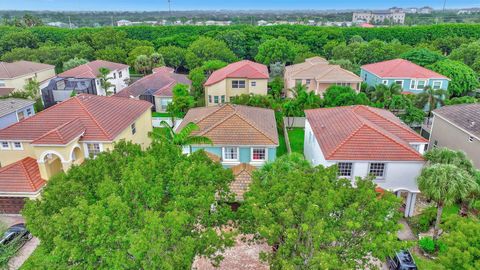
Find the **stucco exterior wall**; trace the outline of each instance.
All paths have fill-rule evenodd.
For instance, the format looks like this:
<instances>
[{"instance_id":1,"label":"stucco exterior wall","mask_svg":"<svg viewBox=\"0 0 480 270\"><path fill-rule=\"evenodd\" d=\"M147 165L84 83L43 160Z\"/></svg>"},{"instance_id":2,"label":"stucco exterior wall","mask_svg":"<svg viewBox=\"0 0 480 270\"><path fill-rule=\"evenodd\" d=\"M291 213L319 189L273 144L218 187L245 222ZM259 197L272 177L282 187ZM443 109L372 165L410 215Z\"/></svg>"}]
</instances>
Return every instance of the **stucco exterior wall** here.
<instances>
[{"instance_id":1,"label":"stucco exterior wall","mask_svg":"<svg viewBox=\"0 0 480 270\"><path fill-rule=\"evenodd\" d=\"M225 102L230 102L230 98L236 96L243 94L251 94L266 95L268 90L268 79L256 79L234 78L228 78L215 84L205 87L205 101L207 106L214 106L218 104L214 103L213 96L220 96L225 95ZM245 88L232 88L232 80L245 80ZM209 102L209 95L212 96L212 102ZM255 86L252 86L252 82L254 82ZM221 99L219 97L219 103L221 103Z\"/></svg>"},{"instance_id":2,"label":"stucco exterior wall","mask_svg":"<svg viewBox=\"0 0 480 270\"><path fill-rule=\"evenodd\" d=\"M30 144L29 142L22 142L23 150L14 150L11 146L9 150L0 149L0 163L2 167L3 167L10 164L27 157L32 156L30 157L35 157L35 154L34 149ZM13 140L8 142L13 143Z\"/></svg>"},{"instance_id":3,"label":"stucco exterior wall","mask_svg":"<svg viewBox=\"0 0 480 270\"><path fill-rule=\"evenodd\" d=\"M311 80L309 85L306 85L306 80L304 79L303 78L302 83L307 87L307 91L316 91L316 95L317 94L321 96L325 93L326 89L333 85L337 85L337 82L332 82L328 83L322 82L318 83L313 79ZM285 80L288 81L285 88L287 89L287 96L289 97L293 97L293 93L289 90L296 86L296 80ZM359 92L360 90L360 83L349 83L346 85ZM340 81L339 81L338 83L345 83Z\"/></svg>"},{"instance_id":4,"label":"stucco exterior wall","mask_svg":"<svg viewBox=\"0 0 480 270\"><path fill-rule=\"evenodd\" d=\"M145 149L149 147L151 143L151 138L147 135L153 130L152 123L151 111L147 110L135 121L136 133L132 135L131 125L124 129L114 140L115 143L121 140L129 141L133 143L141 145L142 149ZM104 143L103 146L104 150L112 150L114 145L113 143Z\"/></svg>"},{"instance_id":5,"label":"stucco exterior wall","mask_svg":"<svg viewBox=\"0 0 480 270\"><path fill-rule=\"evenodd\" d=\"M35 113L34 107L35 106L31 105L17 110L16 111L6 115L0 117L0 129L4 128L19 121L18 114L22 112L23 112L24 118L25 119L34 115ZM30 111L30 115L28 115L28 110Z\"/></svg>"},{"instance_id":6,"label":"stucco exterior wall","mask_svg":"<svg viewBox=\"0 0 480 270\"><path fill-rule=\"evenodd\" d=\"M17 92L18 91L23 91L25 85L28 81L30 79L34 79L38 82L42 82L49 79L53 78L55 75L55 71L53 67L52 69L48 69L35 73L33 73L18 77L9 79L0 79L2 82L3 80L5 84L6 85L2 87L11 88L15 88Z\"/></svg>"},{"instance_id":7,"label":"stucco exterior wall","mask_svg":"<svg viewBox=\"0 0 480 270\"><path fill-rule=\"evenodd\" d=\"M222 151L222 146L203 146L197 145L191 147L193 153L194 152L202 149L219 157L224 167L230 167L236 165L240 163L249 163L255 166L262 166L265 162L258 162L252 161L251 156L251 148L265 148L263 147L258 147L238 146L239 159L235 162L227 161L223 162ZM266 162L271 162L276 159L276 146L264 147L267 148L267 153Z\"/></svg>"},{"instance_id":8,"label":"stucco exterior wall","mask_svg":"<svg viewBox=\"0 0 480 270\"><path fill-rule=\"evenodd\" d=\"M435 114L432 126L429 144L429 149L433 148L436 141L437 147L447 147L454 150L459 150L465 152L467 156L471 159L477 169L480 169L480 142L479 138L477 138L457 127L443 118Z\"/></svg>"}]
</instances>

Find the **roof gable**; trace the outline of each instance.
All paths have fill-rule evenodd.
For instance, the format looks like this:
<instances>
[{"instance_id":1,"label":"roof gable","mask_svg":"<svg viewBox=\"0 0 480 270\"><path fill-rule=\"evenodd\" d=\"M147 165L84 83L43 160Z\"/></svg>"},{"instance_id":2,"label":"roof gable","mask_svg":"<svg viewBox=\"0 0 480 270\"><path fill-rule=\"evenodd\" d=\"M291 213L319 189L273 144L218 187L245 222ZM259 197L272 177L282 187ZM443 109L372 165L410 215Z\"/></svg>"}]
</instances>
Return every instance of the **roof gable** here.
<instances>
[{"instance_id":1,"label":"roof gable","mask_svg":"<svg viewBox=\"0 0 480 270\"><path fill-rule=\"evenodd\" d=\"M128 68L129 66L124 64L118 63L102 60L97 60L81 65L58 74L58 77L86 78L90 78L92 79L96 78L100 75L99 68L106 68L112 71Z\"/></svg>"},{"instance_id":2,"label":"roof gable","mask_svg":"<svg viewBox=\"0 0 480 270\"><path fill-rule=\"evenodd\" d=\"M449 78L438 73L415 64L407 60L401 59L394 59L381 62L364 65L361 68L382 78L408 78L427 79L431 78L440 79L445 79L449 80Z\"/></svg>"},{"instance_id":3,"label":"roof gable","mask_svg":"<svg viewBox=\"0 0 480 270\"><path fill-rule=\"evenodd\" d=\"M268 79L269 77L268 69L265 65L247 60L244 60L230 64L225 67L220 69L213 72L205 83L205 87L206 86L212 85L221 81L227 78L237 78L260 79Z\"/></svg>"}]
</instances>

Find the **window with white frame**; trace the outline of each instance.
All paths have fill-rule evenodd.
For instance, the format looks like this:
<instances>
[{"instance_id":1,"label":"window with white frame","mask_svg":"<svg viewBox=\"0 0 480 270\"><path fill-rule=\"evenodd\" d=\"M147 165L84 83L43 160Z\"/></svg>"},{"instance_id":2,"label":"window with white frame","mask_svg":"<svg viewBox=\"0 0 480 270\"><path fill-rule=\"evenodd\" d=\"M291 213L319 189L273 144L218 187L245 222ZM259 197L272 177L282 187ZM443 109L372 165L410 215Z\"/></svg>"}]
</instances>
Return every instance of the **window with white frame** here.
<instances>
[{"instance_id":1,"label":"window with white frame","mask_svg":"<svg viewBox=\"0 0 480 270\"><path fill-rule=\"evenodd\" d=\"M311 80L310 79L306 79L306 85L309 86L311 82Z\"/></svg>"},{"instance_id":2,"label":"window with white frame","mask_svg":"<svg viewBox=\"0 0 480 270\"><path fill-rule=\"evenodd\" d=\"M122 78L122 71L119 71L119 78Z\"/></svg>"},{"instance_id":3,"label":"window with white frame","mask_svg":"<svg viewBox=\"0 0 480 270\"><path fill-rule=\"evenodd\" d=\"M212 96L210 95L208 95L209 103L212 103Z\"/></svg>"},{"instance_id":4,"label":"window with white frame","mask_svg":"<svg viewBox=\"0 0 480 270\"><path fill-rule=\"evenodd\" d=\"M370 163L369 170L369 174L373 175L377 178L381 178L380 179L385 177L385 163Z\"/></svg>"},{"instance_id":5,"label":"window with white frame","mask_svg":"<svg viewBox=\"0 0 480 270\"><path fill-rule=\"evenodd\" d=\"M265 161L266 159L266 148L252 148L252 161Z\"/></svg>"},{"instance_id":6,"label":"window with white frame","mask_svg":"<svg viewBox=\"0 0 480 270\"><path fill-rule=\"evenodd\" d=\"M232 83L232 88L236 88L234 89L241 88L245 88L245 80L233 80Z\"/></svg>"},{"instance_id":7,"label":"window with white frame","mask_svg":"<svg viewBox=\"0 0 480 270\"><path fill-rule=\"evenodd\" d=\"M136 132L136 126L134 122L132 125L131 123L131 132L133 136Z\"/></svg>"},{"instance_id":8,"label":"window with white frame","mask_svg":"<svg viewBox=\"0 0 480 270\"><path fill-rule=\"evenodd\" d=\"M425 88L426 82L425 80L418 80L417 82L416 89L424 90L423 89Z\"/></svg>"},{"instance_id":9,"label":"window with white frame","mask_svg":"<svg viewBox=\"0 0 480 270\"><path fill-rule=\"evenodd\" d=\"M17 116L19 121L24 119L25 117L24 112L23 111L19 111L18 113L17 111Z\"/></svg>"},{"instance_id":10,"label":"window with white frame","mask_svg":"<svg viewBox=\"0 0 480 270\"><path fill-rule=\"evenodd\" d=\"M221 98L221 103L225 103L225 95L222 95Z\"/></svg>"},{"instance_id":11,"label":"window with white frame","mask_svg":"<svg viewBox=\"0 0 480 270\"><path fill-rule=\"evenodd\" d=\"M396 79L395 84L400 85L403 89L403 85L404 81L402 80L397 80Z\"/></svg>"},{"instance_id":12,"label":"window with white frame","mask_svg":"<svg viewBox=\"0 0 480 270\"><path fill-rule=\"evenodd\" d=\"M32 109L31 108L27 108L26 113L27 111L27 116L31 116L32 114Z\"/></svg>"},{"instance_id":13,"label":"window with white frame","mask_svg":"<svg viewBox=\"0 0 480 270\"><path fill-rule=\"evenodd\" d=\"M436 89L441 89L442 85L442 81L433 81L432 86L432 88L438 90Z\"/></svg>"},{"instance_id":14,"label":"window with white frame","mask_svg":"<svg viewBox=\"0 0 480 270\"><path fill-rule=\"evenodd\" d=\"M167 110L168 104L172 102L172 98L162 98L160 102L161 110L165 111ZM208 97L210 97L210 101L208 102L211 102L211 96Z\"/></svg>"},{"instance_id":15,"label":"window with white frame","mask_svg":"<svg viewBox=\"0 0 480 270\"><path fill-rule=\"evenodd\" d=\"M21 142L13 142L13 149L18 150L23 150L23 146Z\"/></svg>"},{"instance_id":16,"label":"window with white frame","mask_svg":"<svg viewBox=\"0 0 480 270\"><path fill-rule=\"evenodd\" d=\"M416 81L417 80L411 80L410 85L410 89L415 89Z\"/></svg>"},{"instance_id":17,"label":"window with white frame","mask_svg":"<svg viewBox=\"0 0 480 270\"><path fill-rule=\"evenodd\" d=\"M336 85L338 86L342 86L347 87L345 86L350 86L350 84L345 82L337 82Z\"/></svg>"},{"instance_id":18,"label":"window with white frame","mask_svg":"<svg viewBox=\"0 0 480 270\"><path fill-rule=\"evenodd\" d=\"M223 160L228 161L237 161L238 159L238 147L224 147L223 150Z\"/></svg>"},{"instance_id":19,"label":"window with white frame","mask_svg":"<svg viewBox=\"0 0 480 270\"><path fill-rule=\"evenodd\" d=\"M88 155L90 158L93 158L97 156L101 152L100 145L99 143L87 143L87 147Z\"/></svg>"},{"instance_id":20,"label":"window with white frame","mask_svg":"<svg viewBox=\"0 0 480 270\"><path fill-rule=\"evenodd\" d=\"M388 80L382 80L382 84L387 85L388 85Z\"/></svg>"},{"instance_id":21,"label":"window with white frame","mask_svg":"<svg viewBox=\"0 0 480 270\"><path fill-rule=\"evenodd\" d=\"M214 96L214 103L217 104L219 103L219 96Z\"/></svg>"},{"instance_id":22,"label":"window with white frame","mask_svg":"<svg viewBox=\"0 0 480 270\"><path fill-rule=\"evenodd\" d=\"M116 73L114 71L113 75L113 79L116 79Z\"/></svg>"},{"instance_id":23,"label":"window with white frame","mask_svg":"<svg viewBox=\"0 0 480 270\"><path fill-rule=\"evenodd\" d=\"M252 87L255 87L256 85L256 81L252 81L251 84Z\"/></svg>"},{"instance_id":24,"label":"window with white frame","mask_svg":"<svg viewBox=\"0 0 480 270\"><path fill-rule=\"evenodd\" d=\"M352 175L353 164L349 162L341 162L337 164L338 168L338 175L341 177L351 177Z\"/></svg>"},{"instance_id":25,"label":"window with white frame","mask_svg":"<svg viewBox=\"0 0 480 270\"><path fill-rule=\"evenodd\" d=\"M1 149L4 150L10 149L10 145L9 142L6 141L2 141L0 144Z\"/></svg>"}]
</instances>

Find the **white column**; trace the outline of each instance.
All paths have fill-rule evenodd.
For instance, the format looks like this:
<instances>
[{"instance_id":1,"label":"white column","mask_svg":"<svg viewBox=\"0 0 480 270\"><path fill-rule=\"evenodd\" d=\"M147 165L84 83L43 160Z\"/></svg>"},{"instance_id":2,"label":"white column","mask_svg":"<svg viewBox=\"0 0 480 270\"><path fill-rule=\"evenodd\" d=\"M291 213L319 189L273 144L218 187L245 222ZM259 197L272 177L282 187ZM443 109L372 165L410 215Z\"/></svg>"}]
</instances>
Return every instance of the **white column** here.
<instances>
[{"instance_id":1,"label":"white column","mask_svg":"<svg viewBox=\"0 0 480 270\"><path fill-rule=\"evenodd\" d=\"M416 193L414 193L408 192L405 208L405 212L404 213L405 217L409 217L413 216L414 211L415 207L416 199Z\"/></svg>"}]
</instances>

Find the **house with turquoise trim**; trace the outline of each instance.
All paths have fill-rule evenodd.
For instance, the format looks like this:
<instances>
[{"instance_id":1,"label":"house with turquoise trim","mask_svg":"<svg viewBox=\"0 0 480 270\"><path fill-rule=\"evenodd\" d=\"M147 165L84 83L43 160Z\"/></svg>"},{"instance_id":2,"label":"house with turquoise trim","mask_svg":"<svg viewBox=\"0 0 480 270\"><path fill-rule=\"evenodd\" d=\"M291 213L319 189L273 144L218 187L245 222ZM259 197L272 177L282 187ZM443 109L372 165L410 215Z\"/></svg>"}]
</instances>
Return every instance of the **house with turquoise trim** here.
<instances>
[{"instance_id":1,"label":"house with turquoise trim","mask_svg":"<svg viewBox=\"0 0 480 270\"><path fill-rule=\"evenodd\" d=\"M361 66L361 78L370 86L375 86L381 84L387 85L388 86L392 84L399 84L402 88L404 93L411 93L416 94L421 93L426 86L429 86L434 89L440 89L447 90L450 79L447 77L403 59L395 59Z\"/></svg>"},{"instance_id":2,"label":"house with turquoise trim","mask_svg":"<svg viewBox=\"0 0 480 270\"><path fill-rule=\"evenodd\" d=\"M189 110L182 122L178 127L177 131L181 129L191 122L195 123L199 126L199 130L194 131L192 135L208 137L212 142L212 145L191 145L183 150L187 153L197 151L201 149L205 150L212 159L220 162L225 168L231 168L242 164L246 164L259 168L267 162L275 161L276 153L279 143L274 111L270 109L229 104L223 104L212 107L208 107L194 108Z\"/></svg>"}]
</instances>

